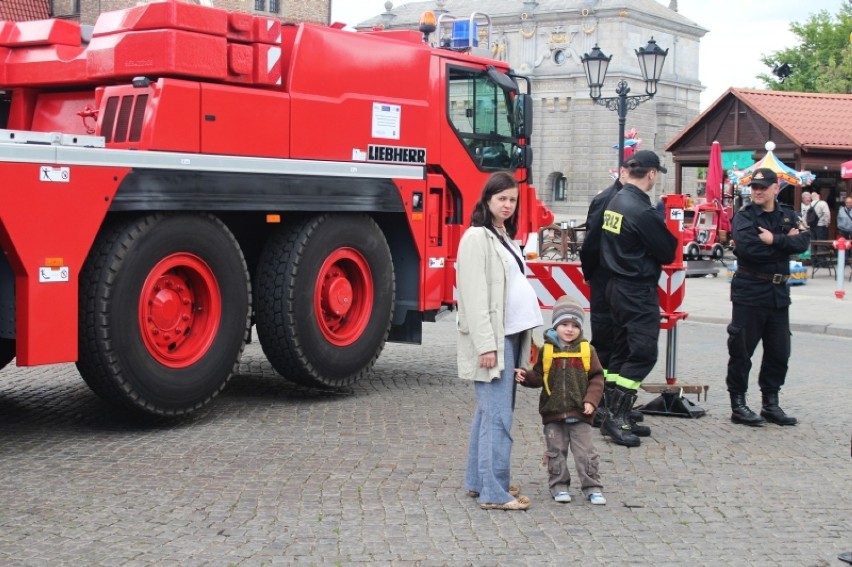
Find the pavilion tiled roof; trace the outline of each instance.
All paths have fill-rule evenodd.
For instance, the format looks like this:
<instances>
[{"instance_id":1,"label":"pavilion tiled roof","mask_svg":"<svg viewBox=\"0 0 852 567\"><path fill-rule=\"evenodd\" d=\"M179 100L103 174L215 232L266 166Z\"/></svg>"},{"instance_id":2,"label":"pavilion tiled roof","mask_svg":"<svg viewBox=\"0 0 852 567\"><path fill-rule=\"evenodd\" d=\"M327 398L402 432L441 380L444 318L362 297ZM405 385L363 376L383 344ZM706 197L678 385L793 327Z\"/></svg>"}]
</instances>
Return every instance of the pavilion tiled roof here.
<instances>
[{"instance_id":1,"label":"pavilion tiled roof","mask_svg":"<svg viewBox=\"0 0 852 567\"><path fill-rule=\"evenodd\" d=\"M821 149L845 149L852 150L852 95L840 94L806 93L731 88L730 92L804 149L810 150Z\"/></svg>"},{"instance_id":2,"label":"pavilion tiled roof","mask_svg":"<svg viewBox=\"0 0 852 567\"><path fill-rule=\"evenodd\" d=\"M24 21L50 19L48 0L0 0L0 21Z\"/></svg>"}]
</instances>

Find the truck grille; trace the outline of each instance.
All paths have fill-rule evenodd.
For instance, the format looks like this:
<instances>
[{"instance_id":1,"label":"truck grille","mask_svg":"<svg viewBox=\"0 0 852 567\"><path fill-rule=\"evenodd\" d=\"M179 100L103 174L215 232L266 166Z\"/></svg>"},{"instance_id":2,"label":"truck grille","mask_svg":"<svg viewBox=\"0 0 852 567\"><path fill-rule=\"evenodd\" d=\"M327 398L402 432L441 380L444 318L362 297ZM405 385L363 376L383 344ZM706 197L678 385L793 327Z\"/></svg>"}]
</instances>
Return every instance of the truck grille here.
<instances>
[{"instance_id":1,"label":"truck grille","mask_svg":"<svg viewBox=\"0 0 852 567\"><path fill-rule=\"evenodd\" d=\"M138 94L140 95L112 96L107 99L105 110L101 126L101 134L107 143L139 142L141 138L144 116L148 98L148 94Z\"/></svg>"}]
</instances>

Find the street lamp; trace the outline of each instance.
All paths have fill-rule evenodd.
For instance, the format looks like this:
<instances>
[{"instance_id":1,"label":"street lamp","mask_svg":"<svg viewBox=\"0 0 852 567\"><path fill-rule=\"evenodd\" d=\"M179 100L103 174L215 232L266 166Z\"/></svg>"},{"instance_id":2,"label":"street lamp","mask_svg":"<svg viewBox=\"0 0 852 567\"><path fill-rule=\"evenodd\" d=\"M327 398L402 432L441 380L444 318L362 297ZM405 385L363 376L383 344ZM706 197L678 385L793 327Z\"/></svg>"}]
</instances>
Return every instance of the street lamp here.
<instances>
[{"instance_id":1,"label":"street lamp","mask_svg":"<svg viewBox=\"0 0 852 567\"><path fill-rule=\"evenodd\" d=\"M590 53L585 53L581 59L590 91L590 96L596 104L604 106L608 109L617 111L619 120L618 155L618 167L620 168L624 160L624 137L627 112L636 108L643 102L654 97L657 91L657 84L660 79L668 49L662 50L652 37L646 46L635 50L645 84L645 95L635 96L627 96L630 90L626 80L620 80L616 90L616 97L601 97L601 93L611 56L606 56L596 44Z\"/></svg>"}]
</instances>

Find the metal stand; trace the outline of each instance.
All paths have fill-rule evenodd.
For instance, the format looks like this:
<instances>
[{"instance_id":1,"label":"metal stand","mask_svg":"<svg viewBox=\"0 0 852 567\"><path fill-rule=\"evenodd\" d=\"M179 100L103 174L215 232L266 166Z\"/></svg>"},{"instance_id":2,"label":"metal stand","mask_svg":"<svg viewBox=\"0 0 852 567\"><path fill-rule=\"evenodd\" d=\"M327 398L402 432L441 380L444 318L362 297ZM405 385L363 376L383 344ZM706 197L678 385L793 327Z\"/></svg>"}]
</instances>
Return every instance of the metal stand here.
<instances>
[{"instance_id":1,"label":"metal stand","mask_svg":"<svg viewBox=\"0 0 852 567\"><path fill-rule=\"evenodd\" d=\"M700 402L700 396L703 390L705 397L709 386L681 386L676 384L677 328L677 320L675 320L667 330L666 379L666 385L646 384L641 385L643 390L660 394L657 398L637 408L643 414L693 418L702 417L706 413L704 409L683 397L682 393L688 391L698 394Z\"/></svg>"},{"instance_id":2,"label":"metal stand","mask_svg":"<svg viewBox=\"0 0 852 567\"><path fill-rule=\"evenodd\" d=\"M650 415L661 415L678 417L695 418L701 417L705 415L705 410L681 395L680 391L674 392L668 392L664 391L657 398L637 409L642 413Z\"/></svg>"},{"instance_id":3,"label":"metal stand","mask_svg":"<svg viewBox=\"0 0 852 567\"><path fill-rule=\"evenodd\" d=\"M688 277L712 275L717 277L719 270L715 265L715 261L711 259L702 259L700 260L688 260L685 262L686 268L686 276Z\"/></svg>"}]
</instances>

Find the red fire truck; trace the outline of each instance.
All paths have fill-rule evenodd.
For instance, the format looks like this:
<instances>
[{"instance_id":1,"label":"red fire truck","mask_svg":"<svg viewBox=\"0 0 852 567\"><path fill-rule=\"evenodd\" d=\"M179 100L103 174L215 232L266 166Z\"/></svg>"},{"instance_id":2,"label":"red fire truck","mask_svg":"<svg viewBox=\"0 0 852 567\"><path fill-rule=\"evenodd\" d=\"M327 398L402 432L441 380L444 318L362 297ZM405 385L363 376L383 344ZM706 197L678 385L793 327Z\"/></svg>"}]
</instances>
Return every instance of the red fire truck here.
<instances>
[{"instance_id":1,"label":"red fire truck","mask_svg":"<svg viewBox=\"0 0 852 567\"><path fill-rule=\"evenodd\" d=\"M431 48L417 30L354 32L311 24L282 25L278 20L167 0L102 15L90 31L71 21L0 22L0 280L0 363L28 366L74 361L87 385L110 402L151 415L180 415L201 407L222 390L236 367L252 326L268 360L286 378L308 386L345 387L369 372L387 341L420 342L422 322L453 305L454 263L458 243L487 176L496 169L512 169L521 183L521 240L553 220L529 184L531 111L529 82L472 48Z\"/></svg>"}]
</instances>

